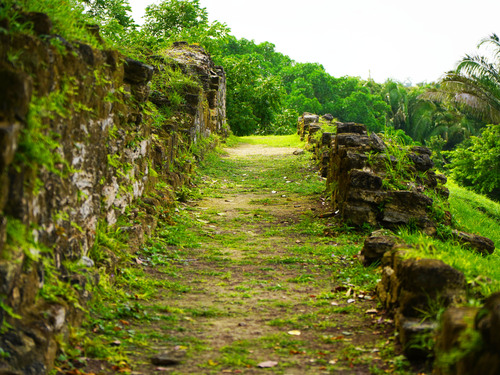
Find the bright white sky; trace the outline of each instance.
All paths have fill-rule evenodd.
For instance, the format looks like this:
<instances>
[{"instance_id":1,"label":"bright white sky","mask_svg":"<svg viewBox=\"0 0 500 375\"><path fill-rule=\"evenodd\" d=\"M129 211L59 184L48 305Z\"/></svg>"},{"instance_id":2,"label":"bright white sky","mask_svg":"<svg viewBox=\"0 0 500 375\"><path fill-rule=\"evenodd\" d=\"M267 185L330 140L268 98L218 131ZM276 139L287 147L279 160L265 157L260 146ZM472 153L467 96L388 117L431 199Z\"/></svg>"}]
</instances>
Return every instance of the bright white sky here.
<instances>
[{"instance_id":1,"label":"bright white sky","mask_svg":"<svg viewBox=\"0 0 500 375\"><path fill-rule=\"evenodd\" d=\"M440 78L445 72L454 68L457 61L467 53L475 53L478 42L493 33L500 34L500 0L293 0L200 0L200 5L208 10L210 20L225 23L231 28L231 34L239 38L253 39L257 43L267 41L275 44L277 51L287 55L297 62L316 62L322 64L328 73L335 77L349 75L366 79L370 76L378 83L390 78L403 82L409 80L414 84L421 82L431 82ZM145 6L160 0L130 0L136 22L141 23Z\"/></svg>"}]
</instances>

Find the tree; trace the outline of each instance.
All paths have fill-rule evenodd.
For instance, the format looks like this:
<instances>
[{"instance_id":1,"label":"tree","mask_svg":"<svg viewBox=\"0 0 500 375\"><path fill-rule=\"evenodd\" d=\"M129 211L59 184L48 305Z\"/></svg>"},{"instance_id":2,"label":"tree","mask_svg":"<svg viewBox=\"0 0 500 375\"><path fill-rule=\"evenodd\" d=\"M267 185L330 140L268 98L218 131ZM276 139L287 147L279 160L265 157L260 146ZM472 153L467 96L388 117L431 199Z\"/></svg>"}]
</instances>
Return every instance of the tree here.
<instances>
[{"instance_id":1,"label":"tree","mask_svg":"<svg viewBox=\"0 0 500 375\"><path fill-rule=\"evenodd\" d=\"M227 35L230 30L227 26L216 21L211 23L209 22L206 8L202 8L198 0L164 0L157 4L153 4L146 7L145 16L145 22L141 30L143 37L143 42L147 44L153 51L165 46L170 42L179 41L184 41L200 44L211 52Z\"/></svg>"},{"instance_id":2,"label":"tree","mask_svg":"<svg viewBox=\"0 0 500 375\"><path fill-rule=\"evenodd\" d=\"M489 37L484 39L479 43L478 48L484 45L492 47L493 51L493 61L488 57L480 55L467 55L460 61L455 70L448 72L441 81L441 85L439 90L434 92L430 92L424 96L432 100L443 101L449 101L490 123L500 123L500 39L495 33Z\"/></svg>"},{"instance_id":3,"label":"tree","mask_svg":"<svg viewBox=\"0 0 500 375\"><path fill-rule=\"evenodd\" d=\"M500 125L487 125L480 137L472 136L469 141L462 144L455 150L447 153L452 161L449 167L452 175L455 180L460 183L471 187L478 192L489 195L493 198L499 200L500 198Z\"/></svg>"}]
</instances>

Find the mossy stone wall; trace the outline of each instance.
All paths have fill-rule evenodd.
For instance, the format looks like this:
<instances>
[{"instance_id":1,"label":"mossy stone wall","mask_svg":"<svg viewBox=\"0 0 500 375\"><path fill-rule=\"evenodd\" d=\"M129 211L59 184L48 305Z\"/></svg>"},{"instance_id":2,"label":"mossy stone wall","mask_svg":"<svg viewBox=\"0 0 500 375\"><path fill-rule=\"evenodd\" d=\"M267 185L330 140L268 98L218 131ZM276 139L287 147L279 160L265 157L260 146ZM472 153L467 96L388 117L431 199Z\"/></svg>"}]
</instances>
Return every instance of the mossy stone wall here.
<instances>
[{"instance_id":1,"label":"mossy stone wall","mask_svg":"<svg viewBox=\"0 0 500 375\"><path fill-rule=\"evenodd\" d=\"M215 66L208 55L199 46L175 45L177 63L189 75L203 83L193 102L186 96L182 107L176 109L169 118L162 119L156 105L149 101L151 81L159 70L157 66L130 59L113 50L97 49L81 43L68 41L52 34L49 23L39 33L21 33L9 32L0 34L0 328L0 372L7 369L25 374L44 374L50 369L56 354L59 340L68 334L68 324L79 324L86 299L90 297L84 285L97 279L95 267L89 256L101 222L111 225L138 200L143 198L161 182L163 199L172 200L176 190L188 181L195 159L203 156L190 154L191 149L212 134L225 134L225 77L223 69ZM48 286L49 280L60 287Z\"/></svg>"}]
</instances>

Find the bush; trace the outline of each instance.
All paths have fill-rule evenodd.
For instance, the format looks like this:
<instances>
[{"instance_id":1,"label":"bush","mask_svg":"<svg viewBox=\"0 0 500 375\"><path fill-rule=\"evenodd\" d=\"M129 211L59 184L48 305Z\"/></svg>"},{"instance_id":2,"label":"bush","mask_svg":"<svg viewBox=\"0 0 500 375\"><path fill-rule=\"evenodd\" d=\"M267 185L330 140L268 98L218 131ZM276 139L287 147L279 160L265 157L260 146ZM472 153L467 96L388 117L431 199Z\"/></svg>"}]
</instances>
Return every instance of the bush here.
<instances>
[{"instance_id":1,"label":"bush","mask_svg":"<svg viewBox=\"0 0 500 375\"><path fill-rule=\"evenodd\" d=\"M449 167L454 180L466 186L470 186L473 190L487 195L496 200L500 200L500 125L488 125L479 137L471 137L469 141L464 144L459 145L456 149L445 154L452 159Z\"/></svg>"}]
</instances>

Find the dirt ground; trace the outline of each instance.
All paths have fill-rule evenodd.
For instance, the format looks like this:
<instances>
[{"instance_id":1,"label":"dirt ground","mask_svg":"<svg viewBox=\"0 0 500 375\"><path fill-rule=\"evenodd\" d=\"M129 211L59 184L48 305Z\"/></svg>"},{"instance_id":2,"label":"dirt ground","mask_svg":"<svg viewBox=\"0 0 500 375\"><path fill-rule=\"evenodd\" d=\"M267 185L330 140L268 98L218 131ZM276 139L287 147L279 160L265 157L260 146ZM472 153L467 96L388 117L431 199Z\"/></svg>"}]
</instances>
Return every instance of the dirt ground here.
<instances>
[{"instance_id":1,"label":"dirt ground","mask_svg":"<svg viewBox=\"0 0 500 375\"><path fill-rule=\"evenodd\" d=\"M336 276L345 270L358 265L355 252L348 253L343 249L357 249L361 246L358 240L327 238L315 228L326 209L318 194L310 195L295 192L287 187L296 187L307 179L318 179L314 171L301 171L302 175L280 177L280 191L252 186L249 182L259 181L270 173L269 168L279 168L295 161L294 148L241 145L227 150L225 165L231 164L223 175L202 177L204 184L213 188L199 200L191 200L179 208L197 223L190 231L203 240L194 247L171 247L177 251L178 257L172 260L173 268L166 272L145 263L143 267L151 277L164 282L165 287L159 289L154 299L144 304L156 318L146 322L132 322L127 329L140 330L148 339L147 350L130 350L132 374L289 374L369 374L398 373L398 356L394 349L394 337L391 321L378 308L373 290L364 290ZM267 166L261 165L263 159L269 161ZM173 292L169 285L177 285Z\"/></svg>"}]
</instances>

